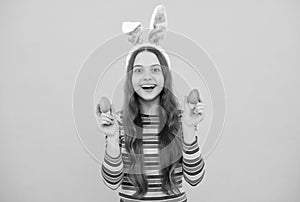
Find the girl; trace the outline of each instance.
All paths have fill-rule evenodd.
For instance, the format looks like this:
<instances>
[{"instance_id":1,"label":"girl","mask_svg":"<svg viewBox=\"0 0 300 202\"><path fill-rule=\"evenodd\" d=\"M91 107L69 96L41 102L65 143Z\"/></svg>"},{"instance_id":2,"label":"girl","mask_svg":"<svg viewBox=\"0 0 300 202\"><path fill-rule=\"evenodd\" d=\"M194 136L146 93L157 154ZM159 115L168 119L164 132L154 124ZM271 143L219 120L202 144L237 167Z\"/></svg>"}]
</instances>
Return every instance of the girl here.
<instances>
[{"instance_id":1,"label":"girl","mask_svg":"<svg viewBox=\"0 0 300 202\"><path fill-rule=\"evenodd\" d=\"M129 55L126 78L124 89L124 104L122 110L116 113L113 104L109 113L103 113L99 114L98 124L100 129L106 136L106 145L104 159L101 170L104 183L110 188L115 190L121 185L121 190L119 191L120 201L126 202L139 201L166 201L179 202L188 201L182 185L182 179L192 186L198 185L202 180L205 173L205 166L195 133L195 127L204 119L203 106L202 102L191 108L186 95L184 99L184 110L179 110L179 104L172 92L172 78L166 53L152 44L144 44L139 46Z\"/></svg>"}]
</instances>

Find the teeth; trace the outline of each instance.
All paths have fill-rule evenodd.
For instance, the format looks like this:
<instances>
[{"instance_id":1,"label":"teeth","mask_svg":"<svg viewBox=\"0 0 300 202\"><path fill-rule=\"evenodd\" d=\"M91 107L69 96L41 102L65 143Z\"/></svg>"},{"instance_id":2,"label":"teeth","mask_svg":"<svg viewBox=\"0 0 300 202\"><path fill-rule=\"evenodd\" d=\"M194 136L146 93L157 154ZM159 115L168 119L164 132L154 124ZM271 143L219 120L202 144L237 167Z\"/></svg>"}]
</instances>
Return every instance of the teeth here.
<instances>
[{"instance_id":1,"label":"teeth","mask_svg":"<svg viewBox=\"0 0 300 202\"><path fill-rule=\"evenodd\" d=\"M155 86L154 84L144 84L146 85L142 85L142 87L147 87L145 88L150 87L148 88L152 87L156 87Z\"/></svg>"}]
</instances>

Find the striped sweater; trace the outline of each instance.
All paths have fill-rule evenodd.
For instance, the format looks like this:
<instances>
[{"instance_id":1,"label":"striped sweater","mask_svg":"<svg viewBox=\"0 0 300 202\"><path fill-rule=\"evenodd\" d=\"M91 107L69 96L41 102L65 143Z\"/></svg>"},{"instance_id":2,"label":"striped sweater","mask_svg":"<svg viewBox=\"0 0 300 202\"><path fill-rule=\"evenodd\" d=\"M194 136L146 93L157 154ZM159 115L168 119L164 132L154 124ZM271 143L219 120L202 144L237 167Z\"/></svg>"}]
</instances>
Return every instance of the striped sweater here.
<instances>
[{"instance_id":1,"label":"striped sweater","mask_svg":"<svg viewBox=\"0 0 300 202\"><path fill-rule=\"evenodd\" d=\"M161 184L162 175L159 170L159 158L158 154L159 150L158 133L159 119L158 115L147 115L143 114L141 115L143 127L143 143L144 161L145 171L148 182L148 190L145 196L141 199L134 198L133 195L136 191L136 189L129 180L125 167L129 164L128 159L128 154L125 148L124 141L124 133L122 125L122 121L121 113L117 113L117 118L120 126L119 131L120 148L121 152L119 156L113 158L105 151L104 160L101 169L101 173L104 183L110 188L114 190L120 187L119 194L121 202L157 201L164 202L186 202L187 198L182 183L182 179L184 178L186 182L192 186L195 186L201 182L205 173L205 163L202 157L200 147L199 149L197 135L194 142L190 144L186 144L183 140L183 154L181 162L174 170L175 176L175 180L179 182L179 187L180 193L168 195L162 191Z\"/></svg>"}]
</instances>

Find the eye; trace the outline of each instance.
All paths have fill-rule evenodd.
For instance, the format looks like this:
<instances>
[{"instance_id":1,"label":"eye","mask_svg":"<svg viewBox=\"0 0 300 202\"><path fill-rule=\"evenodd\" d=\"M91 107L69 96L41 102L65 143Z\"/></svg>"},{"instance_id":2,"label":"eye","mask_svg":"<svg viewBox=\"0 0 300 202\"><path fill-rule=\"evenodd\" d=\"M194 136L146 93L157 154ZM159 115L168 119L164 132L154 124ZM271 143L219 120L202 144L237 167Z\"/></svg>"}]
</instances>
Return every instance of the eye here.
<instances>
[{"instance_id":1,"label":"eye","mask_svg":"<svg viewBox=\"0 0 300 202\"><path fill-rule=\"evenodd\" d=\"M142 68L138 67L136 69L135 67L133 71L136 73L140 73L144 70Z\"/></svg>"},{"instance_id":2,"label":"eye","mask_svg":"<svg viewBox=\"0 0 300 202\"><path fill-rule=\"evenodd\" d=\"M161 67L159 66L153 66L152 71L155 73L157 73L161 71Z\"/></svg>"}]
</instances>

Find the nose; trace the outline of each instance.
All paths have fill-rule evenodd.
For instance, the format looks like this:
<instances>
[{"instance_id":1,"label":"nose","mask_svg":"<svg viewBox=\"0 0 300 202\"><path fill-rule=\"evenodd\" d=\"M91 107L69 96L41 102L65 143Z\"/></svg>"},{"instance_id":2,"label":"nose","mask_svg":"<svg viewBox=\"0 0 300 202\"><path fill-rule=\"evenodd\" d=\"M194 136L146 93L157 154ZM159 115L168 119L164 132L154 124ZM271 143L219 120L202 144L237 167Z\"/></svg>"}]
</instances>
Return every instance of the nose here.
<instances>
[{"instance_id":1,"label":"nose","mask_svg":"<svg viewBox=\"0 0 300 202\"><path fill-rule=\"evenodd\" d=\"M146 69L144 76L144 80L151 80L152 79L152 75L150 70L148 69Z\"/></svg>"}]
</instances>

